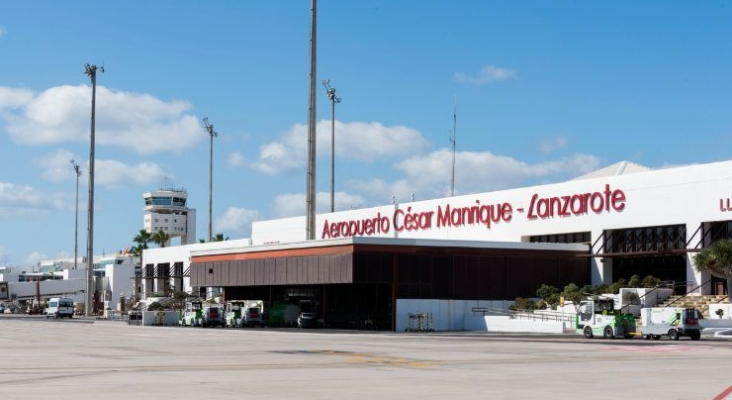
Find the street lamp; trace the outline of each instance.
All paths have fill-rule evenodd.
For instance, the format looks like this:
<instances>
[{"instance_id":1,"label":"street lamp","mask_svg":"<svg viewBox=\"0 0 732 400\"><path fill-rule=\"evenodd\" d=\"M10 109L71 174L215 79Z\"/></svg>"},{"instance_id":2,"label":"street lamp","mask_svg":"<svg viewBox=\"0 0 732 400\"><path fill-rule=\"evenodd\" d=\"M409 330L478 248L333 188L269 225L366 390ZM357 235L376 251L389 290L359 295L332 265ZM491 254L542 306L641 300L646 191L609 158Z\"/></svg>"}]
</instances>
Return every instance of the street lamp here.
<instances>
[{"instance_id":1,"label":"street lamp","mask_svg":"<svg viewBox=\"0 0 732 400\"><path fill-rule=\"evenodd\" d=\"M87 244L87 276L85 312L87 316L92 315L92 304L94 296L94 291L92 287L93 278L94 274L93 269L93 228L94 206L94 177L95 155L95 108L96 86L96 76L98 68L103 73L105 68L94 65L85 64L85 74L90 77L92 85L91 112L90 133L89 181L88 221Z\"/></svg>"},{"instance_id":2,"label":"street lamp","mask_svg":"<svg viewBox=\"0 0 732 400\"><path fill-rule=\"evenodd\" d=\"M210 136L210 154L209 177L209 192L208 229L208 242L212 242L212 175L213 143L213 139L217 136L217 132L214 131L214 127L208 121L207 117L203 119L206 130Z\"/></svg>"},{"instance_id":3,"label":"street lamp","mask_svg":"<svg viewBox=\"0 0 732 400\"><path fill-rule=\"evenodd\" d=\"M335 159L335 104L341 102L341 98L336 96L336 89L330 86L329 80L325 78L322 83L326 89L326 94L329 100L331 100L332 105L331 109L332 113L331 136L331 182L330 205L330 213L334 212L334 193Z\"/></svg>"},{"instance_id":4,"label":"street lamp","mask_svg":"<svg viewBox=\"0 0 732 400\"><path fill-rule=\"evenodd\" d=\"M79 178L81 175L81 171L79 165L75 163L75 162L72 158L70 161L72 165L76 175L76 196L75 219L75 242L74 251L75 249L74 256L74 269L77 269L78 255L78 208L79 186Z\"/></svg>"}]
</instances>

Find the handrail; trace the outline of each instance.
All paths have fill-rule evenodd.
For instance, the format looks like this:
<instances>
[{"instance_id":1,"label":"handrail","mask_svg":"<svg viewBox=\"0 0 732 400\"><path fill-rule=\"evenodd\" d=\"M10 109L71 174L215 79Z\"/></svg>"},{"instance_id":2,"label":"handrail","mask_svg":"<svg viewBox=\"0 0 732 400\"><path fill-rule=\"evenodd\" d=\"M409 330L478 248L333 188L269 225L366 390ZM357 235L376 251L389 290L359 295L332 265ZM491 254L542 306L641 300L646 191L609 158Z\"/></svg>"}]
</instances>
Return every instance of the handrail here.
<instances>
[{"instance_id":1,"label":"handrail","mask_svg":"<svg viewBox=\"0 0 732 400\"><path fill-rule=\"evenodd\" d=\"M650 291L641 296L640 296L632 302L623 306L619 309L622 314L624 308L627 307L629 308L635 301L639 301L654 292L658 290L663 288L667 289L669 288L668 286L670 282L672 286L675 285L675 281L662 281L657 285ZM622 303L622 298L621 301Z\"/></svg>"},{"instance_id":2,"label":"handrail","mask_svg":"<svg viewBox=\"0 0 732 400\"><path fill-rule=\"evenodd\" d=\"M499 315L503 315L518 319L523 319L523 318L535 320L540 320L544 321L549 320L566 322L567 321L571 322L576 314L576 312L561 312L554 310L532 310L528 309L520 310L511 310L495 308L481 307L475 307L471 310L475 313L481 313L484 315L490 314ZM542 311L548 312L546 314L536 313Z\"/></svg>"},{"instance_id":3,"label":"handrail","mask_svg":"<svg viewBox=\"0 0 732 400\"><path fill-rule=\"evenodd\" d=\"M675 303L687 297L691 293L695 291L705 285L711 282L713 278L711 278L706 281L689 291L682 296L674 300L666 306L670 306Z\"/></svg>"}]
</instances>

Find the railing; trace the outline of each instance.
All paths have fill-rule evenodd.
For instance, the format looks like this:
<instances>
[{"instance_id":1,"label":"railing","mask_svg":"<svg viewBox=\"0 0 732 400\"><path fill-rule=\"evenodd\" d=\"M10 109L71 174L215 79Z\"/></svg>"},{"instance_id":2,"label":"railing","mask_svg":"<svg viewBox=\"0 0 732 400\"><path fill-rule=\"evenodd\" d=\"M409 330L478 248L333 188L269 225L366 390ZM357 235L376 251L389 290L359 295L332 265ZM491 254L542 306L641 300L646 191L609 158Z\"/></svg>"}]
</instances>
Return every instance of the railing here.
<instances>
[{"instance_id":1,"label":"railing","mask_svg":"<svg viewBox=\"0 0 732 400\"><path fill-rule=\"evenodd\" d=\"M670 306L679 301L682 299L686 298L690 294L701 288L703 286L711 282L712 278L709 279L691 290L687 291L684 295L672 301L671 303L667 304L667 306Z\"/></svg>"},{"instance_id":2,"label":"railing","mask_svg":"<svg viewBox=\"0 0 732 400\"><path fill-rule=\"evenodd\" d=\"M521 319L537 321L568 322L574 322L576 314L576 312L569 312L543 309L541 310L512 310L483 307L475 307L471 310L474 315L478 314L487 315L507 316L513 319Z\"/></svg>"},{"instance_id":3,"label":"railing","mask_svg":"<svg viewBox=\"0 0 732 400\"><path fill-rule=\"evenodd\" d=\"M643 304L642 299L648 298L648 296L653 293L658 294L658 289L674 289L675 285L676 285L675 281L662 281L657 285L649 292L648 292L629 303L625 305L620 308L620 312L623 313L623 310L627 307L630 311L630 306L637 302L639 304ZM622 298L621 301L622 303Z\"/></svg>"}]
</instances>

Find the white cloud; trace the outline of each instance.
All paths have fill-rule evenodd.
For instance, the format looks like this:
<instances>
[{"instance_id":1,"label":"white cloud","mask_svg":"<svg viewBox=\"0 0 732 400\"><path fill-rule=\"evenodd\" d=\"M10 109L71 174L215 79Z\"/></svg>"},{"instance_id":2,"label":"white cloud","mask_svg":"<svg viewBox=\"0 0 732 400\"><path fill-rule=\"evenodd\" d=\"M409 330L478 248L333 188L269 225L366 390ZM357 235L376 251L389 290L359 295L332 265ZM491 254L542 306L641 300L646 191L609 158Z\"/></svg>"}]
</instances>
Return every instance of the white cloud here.
<instances>
[{"instance_id":1,"label":"white cloud","mask_svg":"<svg viewBox=\"0 0 732 400\"><path fill-rule=\"evenodd\" d=\"M76 175L74 168L70 161L73 159L78 166L82 163L69 151L62 149L57 149L55 153L39 157L33 158L31 162L36 167L42 170L41 176L45 179L51 182L56 183L75 179ZM83 169L81 178L85 177Z\"/></svg>"},{"instance_id":2,"label":"white cloud","mask_svg":"<svg viewBox=\"0 0 732 400\"><path fill-rule=\"evenodd\" d=\"M150 162L142 162L131 166L115 160L96 159L95 164L95 185L113 188L120 188L149 185L160 181L164 178L173 176L154 163ZM46 180L56 183L77 179L70 160L74 159L81 169L80 183L88 184L89 161L79 161L70 151L59 149L54 153L32 159L33 165L42 170L41 176Z\"/></svg>"},{"instance_id":3,"label":"white cloud","mask_svg":"<svg viewBox=\"0 0 732 400\"><path fill-rule=\"evenodd\" d=\"M1 25L0 27L0 38L1 38L5 35L6 31Z\"/></svg>"},{"instance_id":4,"label":"white cloud","mask_svg":"<svg viewBox=\"0 0 732 400\"><path fill-rule=\"evenodd\" d=\"M95 165L95 184L112 188L119 188L139 186L146 186L158 182L167 177L172 179L172 175L166 173L161 167L154 163L148 162L142 162L135 165L127 165L118 161L112 160L96 160Z\"/></svg>"},{"instance_id":5,"label":"white cloud","mask_svg":"<svg viewBox=\"0 0 732 400\"><path fill-rule=\"evenodd\" d=\"M217 233L223 233L225 237L229 236L233 233L240 234L244 237L247 237L251 235L251 228L252 222L261 220L262 216L258 210L248 210L243 208L229 207L224 214L215 220L215 229Z\"/></svg>"},{"instance_id":6,"label":"white cloud","mask_svg":"<svg viewBox=\"0 0 732 400\"><path fill-rule=\"evenodd\" d=\"M0 217L7 216L13 216L36 215L40 212L43 212L54 209L62 209L64 204L60 196L47 194L32 187L0 182Z\"/></svg>"},{"instance_id":7,"label":"white cloud","mask_svg":"<svg viewBox=\"0 0 732 400\"><path fill-rule=\"evenodd\" d=\"M337 158L348 158L360 161L372 161L376 159L397 157L420 153L429 149L429 144L417 130L403 126L385 126L379 123L365 123L361 122L343 123L336 121L335 126L335 150ZM303 124L296 124L281 136L279 141L267 144L260 148L259 160L251 165L257 170L267 174L291 173L305 170L307 161L307 126ZM317 152L320 157L330 156L332 129L330 120L322 120L317 125Z\"/></svg>"},{"instance_id":8,"label":"white cloud","mask_svg":"<svg viewBox=\"0 0 732 400\"><path fill-rule=\"evenodd\" d=\"M0 246L0 267L7 266L10 264L12 256L4 247Z\"/></svg>"},{"instance_id":9,"label":"white cloud","mask_svg":"<svg viewBox=\"0 0 732 400\"><path fill-rule=\"evenodd\" d=\"M272 218L283 218L306 215L306 195L302 193L298 193L294 194L282 194L277 196L273 199L272 210ZM316 196L316 207L318 202Z\"/></svg>"},{"instance_id":10,"label":"white cloud","mask_svg":"<svg viewBox=\"0 0 732 400\"><path fill-rule=\"evenodd\" d=\"M496 67L491 65L486 65L475 75L471 75L461 72L456 72L454 77L457 82L474 84L479 86L489 84L496 81L502 81L515 78L517 77L515 70Z\"/></svg>"},{"instance_id":11,"label":"white cloud","mask_svg":"<svg viewBox=\"0 0 732 400\"><path fill-rule=\"evenodd\" d=\"M189 103L182 101L165 102L150 95L113 91L97 85L95 140L97 145L127 148L139 154L150 154L167 151L179 153L194 146L206 137L197 118L186 113L191 107ZM42 145L73 141L84 142L89 140L89 120L91 104L91 88L86 85L73 86L66 85L51 88L36 94L26 90L0 87L0 117L6 121L6 130L16 143L26 145Z\"/></svg>"},{"instance_id":12,"label":"white cloud","mask_svg":"<svg viewBox=\"0 0 732 400\"><path fill-rule=\"evenodd\" d=\"M46 254L45 254L38 252L31 252L22 262L26 265L30 265L34 266L38 264L39 262L50 259L49 258Z\"/></svg>"},{"instance_id":13,"label":"white cloud","mask_svg":"<svg viewBox=\"0 0 732 400\"><path fill-rule=\"evenodd\" d=\"M301 193L294 194L284 194L276 196L273 201L272 210L273 218L283 218L299 216L303 216L307 214L306 199L306 195ZM367 205L367 199L360 195L341 192L334 193L335 211L340 211L349 210L355 208L361 208ZM316 213L320 214L330 212L330 192L320 192L316 194Z\"/></svg>"},{"instance_id":14,"label":"white cloud","mask_svg":"<svg viewBox=\"0 0 732 400\"><path fill-rule=\"evenodd\" d=\"M241 153L237 152L232 152L234 153L230 153L227 159L227 164L232 167L241 167L245 165L245 158Z\"/></svg>"},{"instance_id":15,"label":"white cloud","mask_svg":"<svg viewBox=\"0 0 732 400\"><path fill-rule=\"evenodd\" d=\"M19 89L0 86L0 117L4 117L10 114L11 111L24 105L33 100L34 95L32 91L25 89Z\"/></svg>"},{"instance_id":16,"label":"white cloud","mask_svg":"<svg viewBox=\"0 0 732 400\"><path fill-rule=\"evenodd\" d=\"M547 154L565 148L567 143L567 139L563 136L557 136L557 137L544 141L540 144L539 149L542 153Z\"/></svg>"},{"instance_id":17,"label":"white cloud","mask_svg":"<svg viewBox=\"0 0 732 400\"><path fill-rule=\"evenodd\" d=\"M73 257L74 255L64 250L61 250L56 253L53 258L56 259L66 259L71 258L73 262Z\"/></svg>"},{"instance_id":18,"label":"white cloud","mask_svg":"<svg viewBox=\"0 0 732 400\"><path fill-rule=\"evenodd\" d=\"M495 155L491 153L460 152L456 154L455 179L455 195L477 193L519 187L532 184L537 184L545 180L560 181L581 175L596 170L600 164L600 159L596 156L580 154L558 160L534 164L530 164L508 157ZM377 204L389 204L393 195L397 203L411 201L413 193L416 201L449 196L451 191L452 163L452 152L445 149L422 156L416 156L396 164L395 167L404 173L404 178L393 182L386 182L382 180L352 181L347 182L347 186L354 192L362 193ZM378 193L379 197L374 197L373 193Z\"/></svg>"}]
</instances>

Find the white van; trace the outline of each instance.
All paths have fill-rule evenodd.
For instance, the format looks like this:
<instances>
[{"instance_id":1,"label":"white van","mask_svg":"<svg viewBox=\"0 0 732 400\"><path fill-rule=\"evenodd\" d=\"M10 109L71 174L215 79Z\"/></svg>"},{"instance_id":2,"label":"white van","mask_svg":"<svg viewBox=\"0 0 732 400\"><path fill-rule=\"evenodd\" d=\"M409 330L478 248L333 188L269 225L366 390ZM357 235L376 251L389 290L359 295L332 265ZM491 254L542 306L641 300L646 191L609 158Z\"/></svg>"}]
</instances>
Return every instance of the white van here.
<instances>
[{"instance_id":1,"label":"white van","mask_svg":"<svg viewBox=\"0 0 732 400\"><path fill-rule=\"evenodd\" d=\"M57 318L61 318L65 317L72 318L74 311L74 301L69 298L51 298L48 303L45 313L46 318L52 317Z\"/></svg>"}]
</instances>

